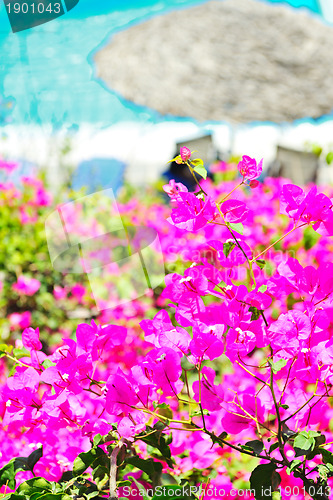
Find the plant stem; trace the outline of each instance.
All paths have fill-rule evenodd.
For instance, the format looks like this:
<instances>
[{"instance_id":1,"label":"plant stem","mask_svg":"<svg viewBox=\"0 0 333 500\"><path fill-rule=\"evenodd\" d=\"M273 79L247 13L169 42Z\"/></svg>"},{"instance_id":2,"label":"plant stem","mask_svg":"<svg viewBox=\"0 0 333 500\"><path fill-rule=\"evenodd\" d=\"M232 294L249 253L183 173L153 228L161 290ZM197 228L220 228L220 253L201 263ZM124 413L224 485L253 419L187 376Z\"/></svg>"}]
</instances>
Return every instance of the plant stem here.
<instances>
[{"instance_id":1,"label":"plant stem","mask_svg":"<svg viewBox=\"0 0 333 500\"><path fill-rule=\"evenodd\" d=\"M274 403L277 415L278 423L278 431L277 435L279 446L279 450L282 457L286 465L289 465L289 461L285 454L284 449L284 444L282 438L282 423L279 408L279 406L277 402L274 390L273 370L271 367L270 384L270 388Z\"/></svg>"},{"instance_id":2,"label":"plant stem","mask_svg":"<svg viewBox=\"0 0 333 500\"><path fill-rule=\"evenodd\" d=\"M122 447L121 445L117 445L113 450L110 457L110 470L109 491L109 499L107 500L116 500L118 499L117 488L117 457L119 452Z\"/></svg>"},{"instance_id":3,"label":"plant stem","mask_svg":"<svg viewBox=\"0 0 333 500\"><path fill-rule=\"evenodd\" d=\"M297 229L298 229L308 224L304 223L302 225L296 226L291 230L278 239L268 247L251 260L251 262L255 262L259 257L265 253L274 246L281 241L290 234Z\"/></svg>"}]
</instances>

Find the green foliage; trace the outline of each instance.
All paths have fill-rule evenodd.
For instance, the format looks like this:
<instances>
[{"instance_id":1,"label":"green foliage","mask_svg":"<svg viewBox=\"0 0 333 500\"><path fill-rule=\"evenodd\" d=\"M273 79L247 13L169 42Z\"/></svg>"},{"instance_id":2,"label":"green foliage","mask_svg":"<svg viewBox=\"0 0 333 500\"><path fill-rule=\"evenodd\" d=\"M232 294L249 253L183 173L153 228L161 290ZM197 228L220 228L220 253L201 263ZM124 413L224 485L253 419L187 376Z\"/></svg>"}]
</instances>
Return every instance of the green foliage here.
<instances>
[{"instance_id":1,"label":"green foliage","mask_svg":"<svg viewBox=\"0 0 333 500\"><path fill-rule=\"evenodd\" d=\"M250 479L250 483L251 489L255 490L255 496L256 500L272 500L272 496L273 492L277 490L279 485L281 481L281 477L276 471L276 465L272 463L257 466L252 473Z\"/></svg>"},{"instance_id":2,"label":"green foliage","mask_svg":"<svg viewBox=\"0 0 333 500\"><path fill-rule=\"evenodd\" d=\"M249 450L254 452L256 455L260 455L264 448L262 441L256 440L251 440L253 441L249 441L245 444L245 448L249 449Z\"/></svg>"},{"instance_id":3,"label":"green foliage","mask_svg":"<svg viewBox=\"0 0 333 500\"><path fill-rule=\"evenodd\" d=\"M333 152L331 151L327 153L326 158L326 162L329 166L333 161Z\"/></svg>"},{"instance_id":4,"label":"green foliage","mask_svg":"<svg viewBox=\"0 0 333 500\"><path fill-rule=\"evenodd\" d=\"M73 467L73 476L75 477L80 475L84 473L89 467L93 467L97 462L99 466L102 464L108 466L108 459L106 454L100 447L95 446L89 451L84 453L80 453L74 462Z\"/></svg>"},{"instance_id":5,"label":"green foliage","mask_svg":"<svg viewBox=\"0 0 333 500\"><path fill-rule=\"evenodd\" d=\"M223 243L223 255L224 253L225 257L228 257L232 250L235 248L236 244L233 242L228 242L230 241Z\"/></svg>"},{"instance_id":6,"label":"green foliage","mask_svg":"<svg viewBox=\"0 0 333 500\"><path fill-rule=\"evenodd\" d=\"M146 425L146 431L138 436L139 438L153 449L152 452L152 456L154 456L165 461L172 469L173 466L173 462L171 458L171 453L169 445L172 441L172 435L167 436L162 434L163 428L164 430L164 425L159 422L152 428ZM159 454L156 454L156 450L158 450Z\"/></svg>"},{"instance_id":7,"label":"green foliage","mask_svg":"<svg viewBox=\"0 0 333 500\"><path fill-rule=\"evenodd\" d=\"M301 431L294 439L294 443L295 457L301 456L305 455L309 460L315 458L313 457L321 453L322 453L321 445L325 443L325 437L320 432L311 430L309 431Z\"/></svg>"},{"instance_id":8,"label":"green foliage","mask_svg":"<svg viewBox=\"0 0 333 500\"><path fill-rule=\"evenodd\" d=\"M203 161L200 159L193 159L192 161L191 159L191 164L193 167L193 171L205 179L207 178L207 170L205 169Z\"/></svg>"},{"instance_id":9,"label":"green foliage","mask_svg":"<svg viewBox=\"0 0 333 500\"><path fill-rule=\"evenodd\" d=\"M105 436L99 435L94 437L90 450L79 454L73 464L73 470L65 473L59 482L51 482L41 477L35 477L24 482L17 488L15 492L1 497L10 500L69 500L73 498L82 498L83 500L102 499L109 491L111 463L110 457L116 445L109 442L116 437L109 434ZM132 471L141 471L145 479L150 481L155 486L161 484L161 479L163 463L152 458L144 459L139 457L132 446L118 445L119 449L117 457L117 475L116 480L117 488L129 486L134 482L140 489L144 488L135 478L130 475ZM31 453L28 457L21 457L13 459L0 470L0 487L5 486L14 490L16 486L15 475L21 470L33 472L34 467L43 454L41 448ZM169 445L172 438L162 435L161 425L154 428L147 428L140 438L148 444L150 448L158 452L158 458L172 466L171 455ZM194 498L193 495L179 495L180 486L166 486L162 498L166 495L170 498ZM101 446L108 442L107 453Z\"/></svg>"},{"instance_id":10,"label":"green foliage","mask_svg":"<svg viewBox=\"0 0 333 500\"><path fill-rule=\"evenodd\" d=\"M269 363L274 374L278 373L285 365L286 367L287 361L284 359L280 359L276 362L271 361L273 360L269 360Z\"/></svg>"},{"instance_id":11,"label":"green foliage","mask_svg":"<svg viewBox=\"0 0 333 500\"><path fill-rule=\"evenodd\" d=\"M256 259L255 262L261 270L265 267L266 263L266 261L261 259Z\"/></svg>"},{"instance_id":12,"label":"green foliage","mask_svg":"<svg viewBox=\"0 0 333 500\"><path fill-rule=\"evenodd\" d=\"M254 306L250 306L249 309L249 310L252 314L251 317L251 321L255 321L255 320L259 319L259 318L261 314L263 312Z\"/></svg>"},{"instance_id":13,"label":"green foliage","mask_svg":"<svg viewBox=\"0 0 333 500\"><path fill-rule=\"evenodd\" d=\"M230 229L237 232L242 235L244 234L244 227L242 223L229 223L229 225Z\"/></svg>"},{"instance_id":14,"label":"green foliage","mask_svg":"<svg viewBox=\"0 0 333 500\"><path fill-rule=\"evenodd\" d=\"M0 486L7 486L11 489L15 489L16 485L16 474L20 471L30 471L33 473L34 468L36 464L43 455L43 451L42 447L34 451L27 457L17 457L11 460L10 462L0 469Z\"/></svg>"}]
</instances>

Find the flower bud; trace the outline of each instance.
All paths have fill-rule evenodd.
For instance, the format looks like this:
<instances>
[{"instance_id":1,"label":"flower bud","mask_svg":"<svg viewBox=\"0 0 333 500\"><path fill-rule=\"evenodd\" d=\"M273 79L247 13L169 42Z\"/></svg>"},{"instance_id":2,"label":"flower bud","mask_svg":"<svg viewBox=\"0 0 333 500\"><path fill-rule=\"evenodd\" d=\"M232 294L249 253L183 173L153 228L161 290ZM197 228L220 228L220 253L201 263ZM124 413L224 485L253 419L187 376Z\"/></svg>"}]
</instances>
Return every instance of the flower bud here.
<instances>
[{"instance_id":1,"label":"flower bud","mask_svg":"<svg viewBox=\"0 0 333 500\"><path fill-rule=\"evenodd\" d=\"M258 187L259 183L259 181L257 180L251 180L249 184L250 188L254 189L254 188Z\"/></svg>"},{"instance_id":2,"label":"flower bud","mask_svg":"<svg viewBox=\"0 0 333 500\"><path fill-rule=\"evenodd\" d=\"M183 161L185 162L189 160L191 156L191 152L189 148L185 147L181 147L180 150L180 155Z\"/></svg>"}]
</instances>

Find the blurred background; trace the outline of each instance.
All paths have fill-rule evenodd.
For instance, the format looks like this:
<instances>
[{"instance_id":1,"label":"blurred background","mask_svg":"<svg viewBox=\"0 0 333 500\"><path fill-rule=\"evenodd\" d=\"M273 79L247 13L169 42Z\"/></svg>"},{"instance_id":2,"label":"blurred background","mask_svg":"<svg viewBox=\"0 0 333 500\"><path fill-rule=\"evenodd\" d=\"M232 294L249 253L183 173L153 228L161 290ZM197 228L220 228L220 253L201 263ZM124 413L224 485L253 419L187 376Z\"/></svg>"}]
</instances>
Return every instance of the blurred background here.
<instances>
[{"instance_id":1,"label":"blurred background","mask_svg":"<svg viewBox=\"0 0 333 500\"><path fill-rule=\"evenodd\" d=\"M263 158L265 174L286 176L299 183L331 181L333 140L333 27L333 0L214 0L208 1L186 0L80 0L78 4L63 16L31 29L13 33L3 3L0 9L0 120L1 128L0 157L20 162L20 174L30 172L33 167L46 169L50 187L55 193L65 181L77 189L88 184L90 192L111 187L117 192L125 180L140 186L157 181L181 144L197 149L207 164L217 159L225 160L243 154ZM13 179L19 174L17 170L11 174Z\"/></svg>"}]
</instances>

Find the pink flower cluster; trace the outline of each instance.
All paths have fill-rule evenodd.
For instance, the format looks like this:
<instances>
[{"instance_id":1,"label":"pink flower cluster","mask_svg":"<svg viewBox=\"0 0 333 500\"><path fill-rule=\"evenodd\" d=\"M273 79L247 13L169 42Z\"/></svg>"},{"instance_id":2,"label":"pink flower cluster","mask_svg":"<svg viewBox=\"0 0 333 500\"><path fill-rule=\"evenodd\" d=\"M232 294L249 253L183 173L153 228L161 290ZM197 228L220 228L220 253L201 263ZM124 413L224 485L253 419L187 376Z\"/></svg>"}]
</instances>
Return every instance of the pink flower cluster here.
<instances>
[{"instance_id":1,"label":"pink flower cluster","mask_svg":"<svg viewBox=\"0 0 333 500\"><path fill-rule=\"evenodd\" d=\"M260 440L265 450L285 472L287 460L295 460L295 450L287 438L270 451L271 442L281 433L280 420L288 422L287 431L296 435L300 430L319 430L332 442L332 432L329 424L333 414L329 401L333 385L333 265L330 258L333 232L332 193L322 194L314 186L307 191L279 180L266 179L264 185L252 184L262 173L262 163L244 155L238 166L242 181L229 181L217 187L208 179L196 193L191 193L180 183L171 182L163 188L173 202L167 226L161 219L167 211L164 207L144 208L134 217L160 230L162 244L169 264L180 254L186 264L183 271L170 272L165 279L165 287L158 300L156 313L136 324L126 327L114 325L80 324L76 332L76 340L68 339L49 356L43 352L38 329L26 328L21 339L27 355L17 360L16 372L3 383L0 399L3 429L18 437L24 428L28 439L39 437L51 448L48 432L59 433L67 443L81 443L82 448L98 433L105 435L115 428L120 438L133 441L149 425L162 421L165 433L172 433L171 451L175 459L174 472L163 463L164 470L177 475L196 469L214 468L219 474L212 484L225 484L227 491L231 486L225 467L231 449L221 447L209 438L229 434L232 446ZM17 293L34 294L37 284L22 277L15 286ZM58 300L67 300L70 290L56 287L54 293ZM71 466L60 467L62 456L52 468L54 476L60 477L62 470ZM76 286L70 292L81 300L86 290ZM190 160L191 152L185 147L180 156L184 162ZM318 461L316 456L311 462L310 480L314 476ZM282 472L284 486L298 481ZM143 446L140 452L142 457L149 456ZM246 190L245 181L257 190Z\"/></svg>"}]
</instances>

